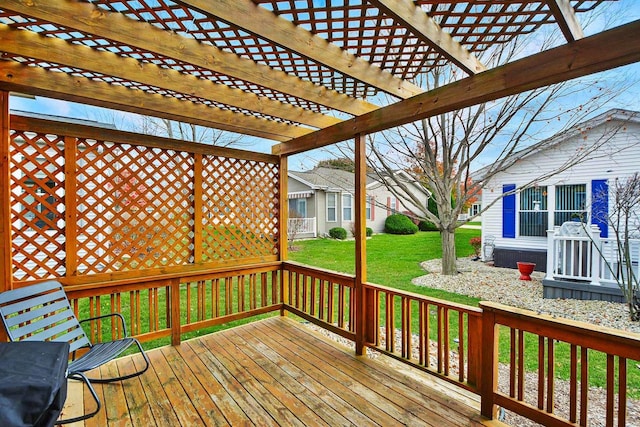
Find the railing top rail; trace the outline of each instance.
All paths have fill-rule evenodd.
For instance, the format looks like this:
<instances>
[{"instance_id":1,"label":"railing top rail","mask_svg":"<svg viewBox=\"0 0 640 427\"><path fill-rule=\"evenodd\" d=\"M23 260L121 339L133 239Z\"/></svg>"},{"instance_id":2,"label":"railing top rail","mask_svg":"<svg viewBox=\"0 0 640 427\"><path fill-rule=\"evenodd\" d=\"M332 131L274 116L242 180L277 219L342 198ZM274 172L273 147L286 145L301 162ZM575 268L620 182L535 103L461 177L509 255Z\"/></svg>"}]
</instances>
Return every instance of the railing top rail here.
<instances>
[{"instance_id":1,"label":"railing top rail","mask_svg":"<svg viewBox=\"0 0 640 427\"><path fill-rule=\"evenodd\" d=\"M81 291L99 288L115 288L125 286L155 282L165 282L168 284L171 280L184 281L204 280L216 275L224 276L228 272L235 273L256 270L272 269L275 270L279 268L281 264L280 260L275 262L256 263L241 265L227 265L214 268L198 269L194 269L186 265L184 271L163 274L149 275L142 277L131 277L111 280L77 284L65 284L65 291L70 292ZM62 278L59 280L64 283L66 279ZM30 282L24 285L35 283Z\"/></svg>"},{"instance_id":2,"label":"railing top rail","mask_svg":"<svg viewBox=\"0 0 640 427\"><path fill-rule=\"evenodd\" d=\"M475 316L482 316L482 309L441 299L430 297L415 293L372 283L364 283L363 286L373 289L378 289L391 294L401 296L405 296L415 300L422 301L443 307L456 310L462 312Z\"/></svg>"},{"instance_id":3,"label":"railing top rail","mask_svg":"<svg viewBox=\"0 0 640 427\"><path fill-rule=\"evenodd\" d=\"M347 282L352 285L355 280L355 275L346 273L338 272L313 266L309 266L304 264L292 261L284 261L283 264L283 268L291 270L297 272L306 273L310 275L317 275L319 274L323 276L328 277L337 282Z\"/></svg>"},{"instance_id":4,"label":"railing top rail","mask_svg":"<svg viewBox=\"0 0 640 427\"><path fill-rule=\"evenodd\" d=\"M592 325L588 323L541 314L528 310L516 308L493 302L483 301L479 305L486 314L490 312L496 315L495 323L515 328L561 341L589 348L609 354L614 354L634 360L640 360L640 334L606 327Z\"/></svg>"}]
</instances>

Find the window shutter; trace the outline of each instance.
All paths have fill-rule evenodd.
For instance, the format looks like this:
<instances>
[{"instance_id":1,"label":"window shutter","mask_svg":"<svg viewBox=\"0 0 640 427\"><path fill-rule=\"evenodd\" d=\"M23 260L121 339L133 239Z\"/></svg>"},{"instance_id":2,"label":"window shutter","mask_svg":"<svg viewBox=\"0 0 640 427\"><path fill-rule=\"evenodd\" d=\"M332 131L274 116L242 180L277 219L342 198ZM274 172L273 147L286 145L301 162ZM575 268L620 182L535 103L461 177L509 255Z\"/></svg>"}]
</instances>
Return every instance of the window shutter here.
<instances>
[{"instance_id":1,"label":"window shutter","mask_svg":"<svg viewBox=\"0 0 640 427\"><path fill-rule=\"evenodd\" d=\"M608 237L608 219L609 209L608 188L608 184L607 180L593 180L591 187L592 208L591 217L591 224L597 225L600 229L600 237L604 238Z\"/></svg>"},{"instance_id":2,"label":"window shutter","mask_svg":"<svg viewBox=\"0 0 640 427\"><path fill-rule=\"evenodd\" d=\"M507 238L516 238L516 197L515 193L512 193L503 197L503 206L502 237ZM515 184L505 184L503 187L503 194L511 192L515 190L516 186Z\"/></svg>"},{"instance_id":3,"label":"window shutter","mask_svg":"<svg viewBox=\"0 0 640 427\"><path fill-rule=\"evenodd\" d=\"M375 196L371 196L370 201L370 210L371 214L370 216L370 220L373 221L375 220Z\"/></svg>"},{"instance_id":4,"label":"window shutter","mask_svg":"<svg viewBox=\"0 0 640 427\"><path fill-rule=\"evenodd\" d=\"M387 216L390 216L391 214L391 197L387 197Z\"/></svg>"}]
</instances>

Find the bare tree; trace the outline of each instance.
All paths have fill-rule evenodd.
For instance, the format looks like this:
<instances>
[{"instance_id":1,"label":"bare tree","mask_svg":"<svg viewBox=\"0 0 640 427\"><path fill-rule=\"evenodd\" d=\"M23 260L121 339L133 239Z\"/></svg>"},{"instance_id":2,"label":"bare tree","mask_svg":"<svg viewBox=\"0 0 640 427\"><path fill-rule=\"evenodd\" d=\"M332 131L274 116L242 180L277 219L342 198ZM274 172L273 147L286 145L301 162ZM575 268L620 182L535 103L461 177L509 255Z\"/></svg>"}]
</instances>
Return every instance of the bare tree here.
<instances>
[{"instance_id":1,"label":"bare tree","mask_svg":"<svg viewBox=\"0 0 640 427\"><path fill-rule=\"evenodd\" d=\"M630 318L633 321L640 321L640 280L637 261L640 248L640 174L636 173L625 179L616 179L613 184L613 191L609 191L613 199L610 204L607 195L595 195L610 207L609 211L600 220L607 223L612 231L614 240L610 242L611 248L605 249L599 244L594 245L604 262L605 267L618 285L628 305Z\"/></svg>"},{"instance_id":2,"label":"bare tree","mask_svg":"<svg viewBox=\"0 0 640 427\"><path fill-rule=\"evenodd\" d=\"M294 250L293 244L298 234L304 232L305 228L304 219L301 213L296 209L290 208L288 212L288 225L287 229L288 239L288 246L289 250Z\"/></svg>"},{"instance_id":3,"label":"bare tree","mask_svg":"<svg viewBox=\"0 0 640 427\"><path fill-rule=\"evenodd\" d=\"M509 167L530 147L540 150L545 149L545 140L541 135L559 122L567 129L582 121L591 113L600 108L627 87L616 82L601 82L591 78L564 83L508 97L495 101L437 116L377 134L369 138L369 166L385 178L389 189L402 201L422 208L422 218L434 223L441 233L443 261L442 272L449 275L457 273L454 231L473 216L462 222L458 221L459 216L480 192L482 182L471 182L471 171L484 159L491 158L491 163L483 171L482 179L486 180ZM404 169L411 173L428 188L437 207L437 213L430 212L417 198L402 180L394 179L393 170ZM427 90L433 90L458 78L456 70L443 66L419 76L419 84ZM509 62L527 48L521 40L504 46L482 59L491 67ZM592 155L609 136L584 149L573 158L567 160L561 170L569 168ZM577 95L589 101L576 106L574 99ZM547 38L544 45L552 43L552 38ZM554 141L548 138L549 145Z\"/></svg>"}]
</instances>

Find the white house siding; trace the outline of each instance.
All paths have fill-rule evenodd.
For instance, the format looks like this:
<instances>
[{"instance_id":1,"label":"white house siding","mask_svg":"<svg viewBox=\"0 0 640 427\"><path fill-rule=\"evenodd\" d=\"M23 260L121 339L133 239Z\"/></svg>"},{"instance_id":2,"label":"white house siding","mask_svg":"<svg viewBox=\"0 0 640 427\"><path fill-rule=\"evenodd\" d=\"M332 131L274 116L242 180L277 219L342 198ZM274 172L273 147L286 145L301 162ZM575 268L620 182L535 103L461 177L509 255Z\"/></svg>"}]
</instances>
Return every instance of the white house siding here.
<instances>
[{"instance_id":1,"label":"white house siding","mask_svg":"<svg viewBox=\"0 0 640 427\"><path fill-rule=\"evenodd\" d=\"M547 246L547 237L519 236L519 218L520 194L516 194L516 238L504 238L502 228L503 200L498 200L492 207L487 207L502 195L504 184L515 184L518 188L550 171L561 169L564 165L587 147L592 146L599 136L608 133L612 126L617 127L618 122L606 122L594 127L584 134L572 136L540 152L531 154L504 172L497 175L485 183L482 196L484 209L482 213L482 232L483 240L488 236L495 236L495 247L545 250ZM619 132L579 164L548 178L537 181L538 186L547 186L548 197L547 202L549 214L548 219L549 229L558 224L553 224L553 214L556 185L586 184L586 205L590 216L592 180L608 180L610 186L614 179L626 177L640 170L640 125L636 123L625 123L625 128ZM611 194L608 201L611 203Z\"/></svg>"}]
</instances>

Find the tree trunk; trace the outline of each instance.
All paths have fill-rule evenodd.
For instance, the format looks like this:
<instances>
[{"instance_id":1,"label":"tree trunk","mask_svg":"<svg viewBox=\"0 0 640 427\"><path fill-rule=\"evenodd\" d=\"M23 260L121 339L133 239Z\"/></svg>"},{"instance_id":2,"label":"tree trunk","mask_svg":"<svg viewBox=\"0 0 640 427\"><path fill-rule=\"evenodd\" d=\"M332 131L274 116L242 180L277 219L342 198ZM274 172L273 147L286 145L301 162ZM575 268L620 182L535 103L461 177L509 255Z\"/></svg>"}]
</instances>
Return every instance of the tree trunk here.
<instances>
[{"instance_id":1,"label":"tree trunk","mask_svg":"<svg viewBox=\"0 0 640 427\"><path fill-rule=\"evenodd\" d=\"M450 231L448 228L444 228L440 233L441 237L442 255L442 275L453 275L457 274L456 256L455 239L455 235L454 231Z\"/></svg>"}]
</instances>

